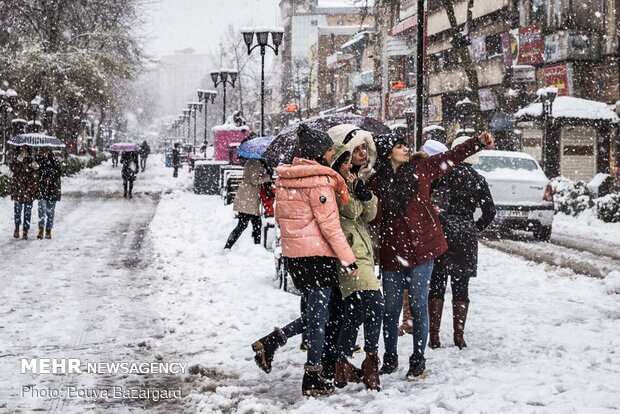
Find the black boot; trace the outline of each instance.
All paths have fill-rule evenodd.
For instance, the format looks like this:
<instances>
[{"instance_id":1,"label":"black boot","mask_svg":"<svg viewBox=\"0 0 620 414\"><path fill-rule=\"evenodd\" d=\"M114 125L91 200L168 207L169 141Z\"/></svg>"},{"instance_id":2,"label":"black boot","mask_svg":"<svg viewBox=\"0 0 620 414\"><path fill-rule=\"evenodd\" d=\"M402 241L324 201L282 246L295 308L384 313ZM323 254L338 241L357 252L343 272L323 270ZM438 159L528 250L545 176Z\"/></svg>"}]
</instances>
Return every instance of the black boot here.
<instances>
[{"instance_id":1,"label":"black boot","mask_svg":"<svg viewBox=\"0 0 620 414\"><path fill-rule=\"evenodd\" d=\"M385 352L383 356L383 364L379 372L381 374L390 374L396 371L398 367L398 354L389 353Z\"/></svg>"},{"instance_id":2,"label":"black boot","mask_svg":"<svg viewBox=\"0 0 620 414\"><path fill-rule=\"evenodd\" d=\"M274 328L274 331L268 335L260 339L252 344L252 350L256 353L254 358L256 363L260 369L267 373L270 373L272 368L271 364L276 350L287 342L287 338L283 331L278 328Z\"/></svg>"},{"instance_id":3,"label":"black boot","mask_svg":"<svg viewBox=\"0 0 620 414\"><path fill-rule=\"evenodd\" d=\"M304 396L328 395L333 393L335 387L330 382L324 379L321 375L322 369L322 365L310 365L306 364L304 367L305 371L302 383L302 392Z\"/></svg>"},{"instance_id":4,"label":"black boot","mask_svg":"<svg viewBox=\"0 0 620 414\"><path fill-rule=\"evenodd\" d=\"M410 356L409 363L409 370L406 376L407 380L412 381L418 380L422 379L426 377L425 366L425 357L414 354Z\"/></svg>"}]
</instances>

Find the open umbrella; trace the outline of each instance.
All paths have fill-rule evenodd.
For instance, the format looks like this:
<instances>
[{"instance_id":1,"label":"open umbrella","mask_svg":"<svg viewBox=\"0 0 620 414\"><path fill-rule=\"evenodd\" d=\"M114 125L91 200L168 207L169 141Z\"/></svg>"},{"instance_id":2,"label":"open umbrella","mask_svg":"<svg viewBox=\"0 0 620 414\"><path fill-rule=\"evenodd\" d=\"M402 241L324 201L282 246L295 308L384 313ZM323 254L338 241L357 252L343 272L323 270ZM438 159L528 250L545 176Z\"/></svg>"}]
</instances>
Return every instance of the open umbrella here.
<instances>
[{"instance_id":1,"label":"open umbrella","mask_svg":"<svg viewBox=\"0 0 620 414\"><path fill-rule=\"evenodd\" d=\"M66 146L62 141L55 137L46 135L41 133L28 133L26 134L20 134L10 139L7 143L16 146L20 146L45 147L62 148Z\"/></svg>"},{"instance_id":2,"label":"open umbrella","mask_svg":"<svg viewBox=\"0 0 620 414\"><path fill-rule=\"evenodd\" d=\"M139 144L134 143L114 143L109 147L109 151L118 152L135 152L140 151L141 148Z\"/></svg>"},{"instance_id":3,"label":"open umbrella","mask_svg":"<svg viewBox=\"0 0 620 414\"><path fill-rule=\"evenodd\" d=\"M312 117L302 122L312 129L316 129L325 132L336 125L345 124L352 124L373 134L389 134L391 129L381 122L373 118L350 113L336 113L328 115ZM270 164L275 165L279 163L288 163L292 162L293 155L297 146L297 129L301 121L292 125L287 126L275 137L271 143L263 153L263 158L268 160Z\"/></svg>"},{"instance_id":4,"label":"open umbrella","mask_svg":"<svg viewBox=\"0 0 620 414\"><path fill-rule=\"evenodd\" d=\"M242 143L239 147L237 151L237 156L238 156L250 159L258 159L262 158L264 152L270 143L273 141L274 137L272 136L266 136L262 137L258 137L250 139Z\"/></svg>"}]
</instances>

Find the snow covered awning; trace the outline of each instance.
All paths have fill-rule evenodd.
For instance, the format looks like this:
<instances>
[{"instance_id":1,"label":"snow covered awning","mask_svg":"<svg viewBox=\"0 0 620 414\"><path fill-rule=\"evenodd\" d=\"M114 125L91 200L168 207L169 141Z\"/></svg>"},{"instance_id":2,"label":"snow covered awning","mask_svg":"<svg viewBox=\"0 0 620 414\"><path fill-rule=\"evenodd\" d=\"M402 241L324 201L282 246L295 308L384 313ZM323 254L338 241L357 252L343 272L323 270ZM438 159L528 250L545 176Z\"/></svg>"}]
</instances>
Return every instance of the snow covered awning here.
<instances>
[{"instance_id":1,"label":"snow covered awning","mask_svg":"<svg viewBox=\"0 0 620 414\"><path fill-rule=\"evenodd\" d=\"M328 56L327 55L326 62L327 66L331 68L339 66L346 63L347 62L353 57L353 55L341 52L337 52L333 54Z\"/></svg>"},{"instance_id":2,"label":"snow covered awning","mask_svg":"<svg viewBox=\"0 0 620 414\"><path fill-rule=\"evenodd\" d=\"M555 99L552 106L552 117L557 118L564 118L581 119L606 121L612 123L620 123L620 119L616 113L604 102L595 101L572 97L564 96L560 96ZM542 103L538 102L531 104L515 113L515 117L520 121L542 117Z\"/></svg>"},{"instance_id":3,"label":"snow covered awning","mask_svg":"<svg viewBox=\"0 0 620 414\"><path fill-rule=\"evenodd\" d=\"M341 46L341 50L346 53L354 53L358 52L362 50L366 47L368 39L369 39L371 32L367 31L363 31L356 34L352 39L345 43Z\"/></svg>"}]
</instances>

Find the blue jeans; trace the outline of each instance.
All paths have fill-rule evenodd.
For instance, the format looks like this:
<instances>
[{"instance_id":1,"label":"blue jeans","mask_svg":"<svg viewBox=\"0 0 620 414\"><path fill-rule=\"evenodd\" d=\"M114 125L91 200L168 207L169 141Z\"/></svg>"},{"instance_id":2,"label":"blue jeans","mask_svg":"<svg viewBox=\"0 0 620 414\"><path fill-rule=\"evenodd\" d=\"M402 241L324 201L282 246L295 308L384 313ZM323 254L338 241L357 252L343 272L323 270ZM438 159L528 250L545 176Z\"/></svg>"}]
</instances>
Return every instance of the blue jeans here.
<instances>
[{"instance_id":1,"label":"blue jeans","mask_svg":"<svg viewBox=\"0 0 620 414\"><path fill-rule=\"evenodd\" d=\"M32 203L24 203L14 202L14 222L17 227L21 225L22 209L23 211L23 230L28 231L30 227L31 219L32 207Z\"/></svg>"},{"instance_id":2,"label":"blue jeans","mask_svg":"<svg viewBox=\"0 0 620 414\"><path fill-rule=\"evenodd\" d=\"M42 199L38 199L38 214L39 220L38 225L39 229L44 227L49 230L53 228L55 209L56 205L56 201L49 201ZM47 223L45 222L47 217Z\"/></svg>"},{"instance_id":3,"label":"blue jeans","mask_svg":"<svg viewBox=\"0 0 620 414\"><path fill-rule=\"evenodd\" d=\"M368 353L373 352L377 352L381 326L384 310L384 300L381 291L362 291L356 292L345 298L345 313L343 325L339 337L339 360L342 361L347 357L352 355L357 337L359 327L363 322L364 328L364 351Z\"/></svg>"},{"instance_id":4,"label":"blue jeans","mask_svg":"<svg viewBox=\"0 0 620 414\"><path fill-rule=\"evenodd\" d=\"M385 309L383 321L383 331L385 352L396 354L397 349L399 321L403 302L403 292L406 287L409 293L410 309L413 320L413 347L415 355L423 356L427 341L429 331L428 300L429 287L434 261L429 260L419 265L395 271L382 271L383 281L383 290L385 298Z\"/></svg>"},{"instance_id":5,"label":"blue jeans","mask_svg":"<svg viewBox=\"0 0 620 414\"><path fill-rule=\"evenodd\" d=\"M282 330L288 338L299 334L306 330L307 334L307 344L308 348L307 355L307 365L320 365L322 356L325 339L326 326L329 314L329 301L331 293L331 288L317 288L315 289L306 289L302 291L306 305L306 312L301 315L301 317L284 326Z\"/></svg>"}]
</instances>

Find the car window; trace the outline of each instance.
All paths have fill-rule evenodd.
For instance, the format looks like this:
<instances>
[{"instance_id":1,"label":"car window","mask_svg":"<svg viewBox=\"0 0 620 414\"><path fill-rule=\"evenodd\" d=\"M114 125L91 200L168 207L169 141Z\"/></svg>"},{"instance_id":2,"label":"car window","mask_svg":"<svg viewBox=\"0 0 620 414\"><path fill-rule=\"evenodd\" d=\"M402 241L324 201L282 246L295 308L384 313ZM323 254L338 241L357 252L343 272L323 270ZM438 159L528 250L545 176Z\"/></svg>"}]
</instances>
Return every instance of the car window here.
<instances>
[{"instance_id":1,"label":"car window","mask_svg":"<svg viewBox=\"0 0 620 414\"><path fill-rule=\"evenodd\" d=\"M477 169L481 171L492 171L498 169L525 170L530 171L534 171L538 169L537 164L532 160L524 158L510 157L500 157L496 156L490 157L485 157L481 156L478 161L474 166Z\"/></svg>"}]
</instances>

